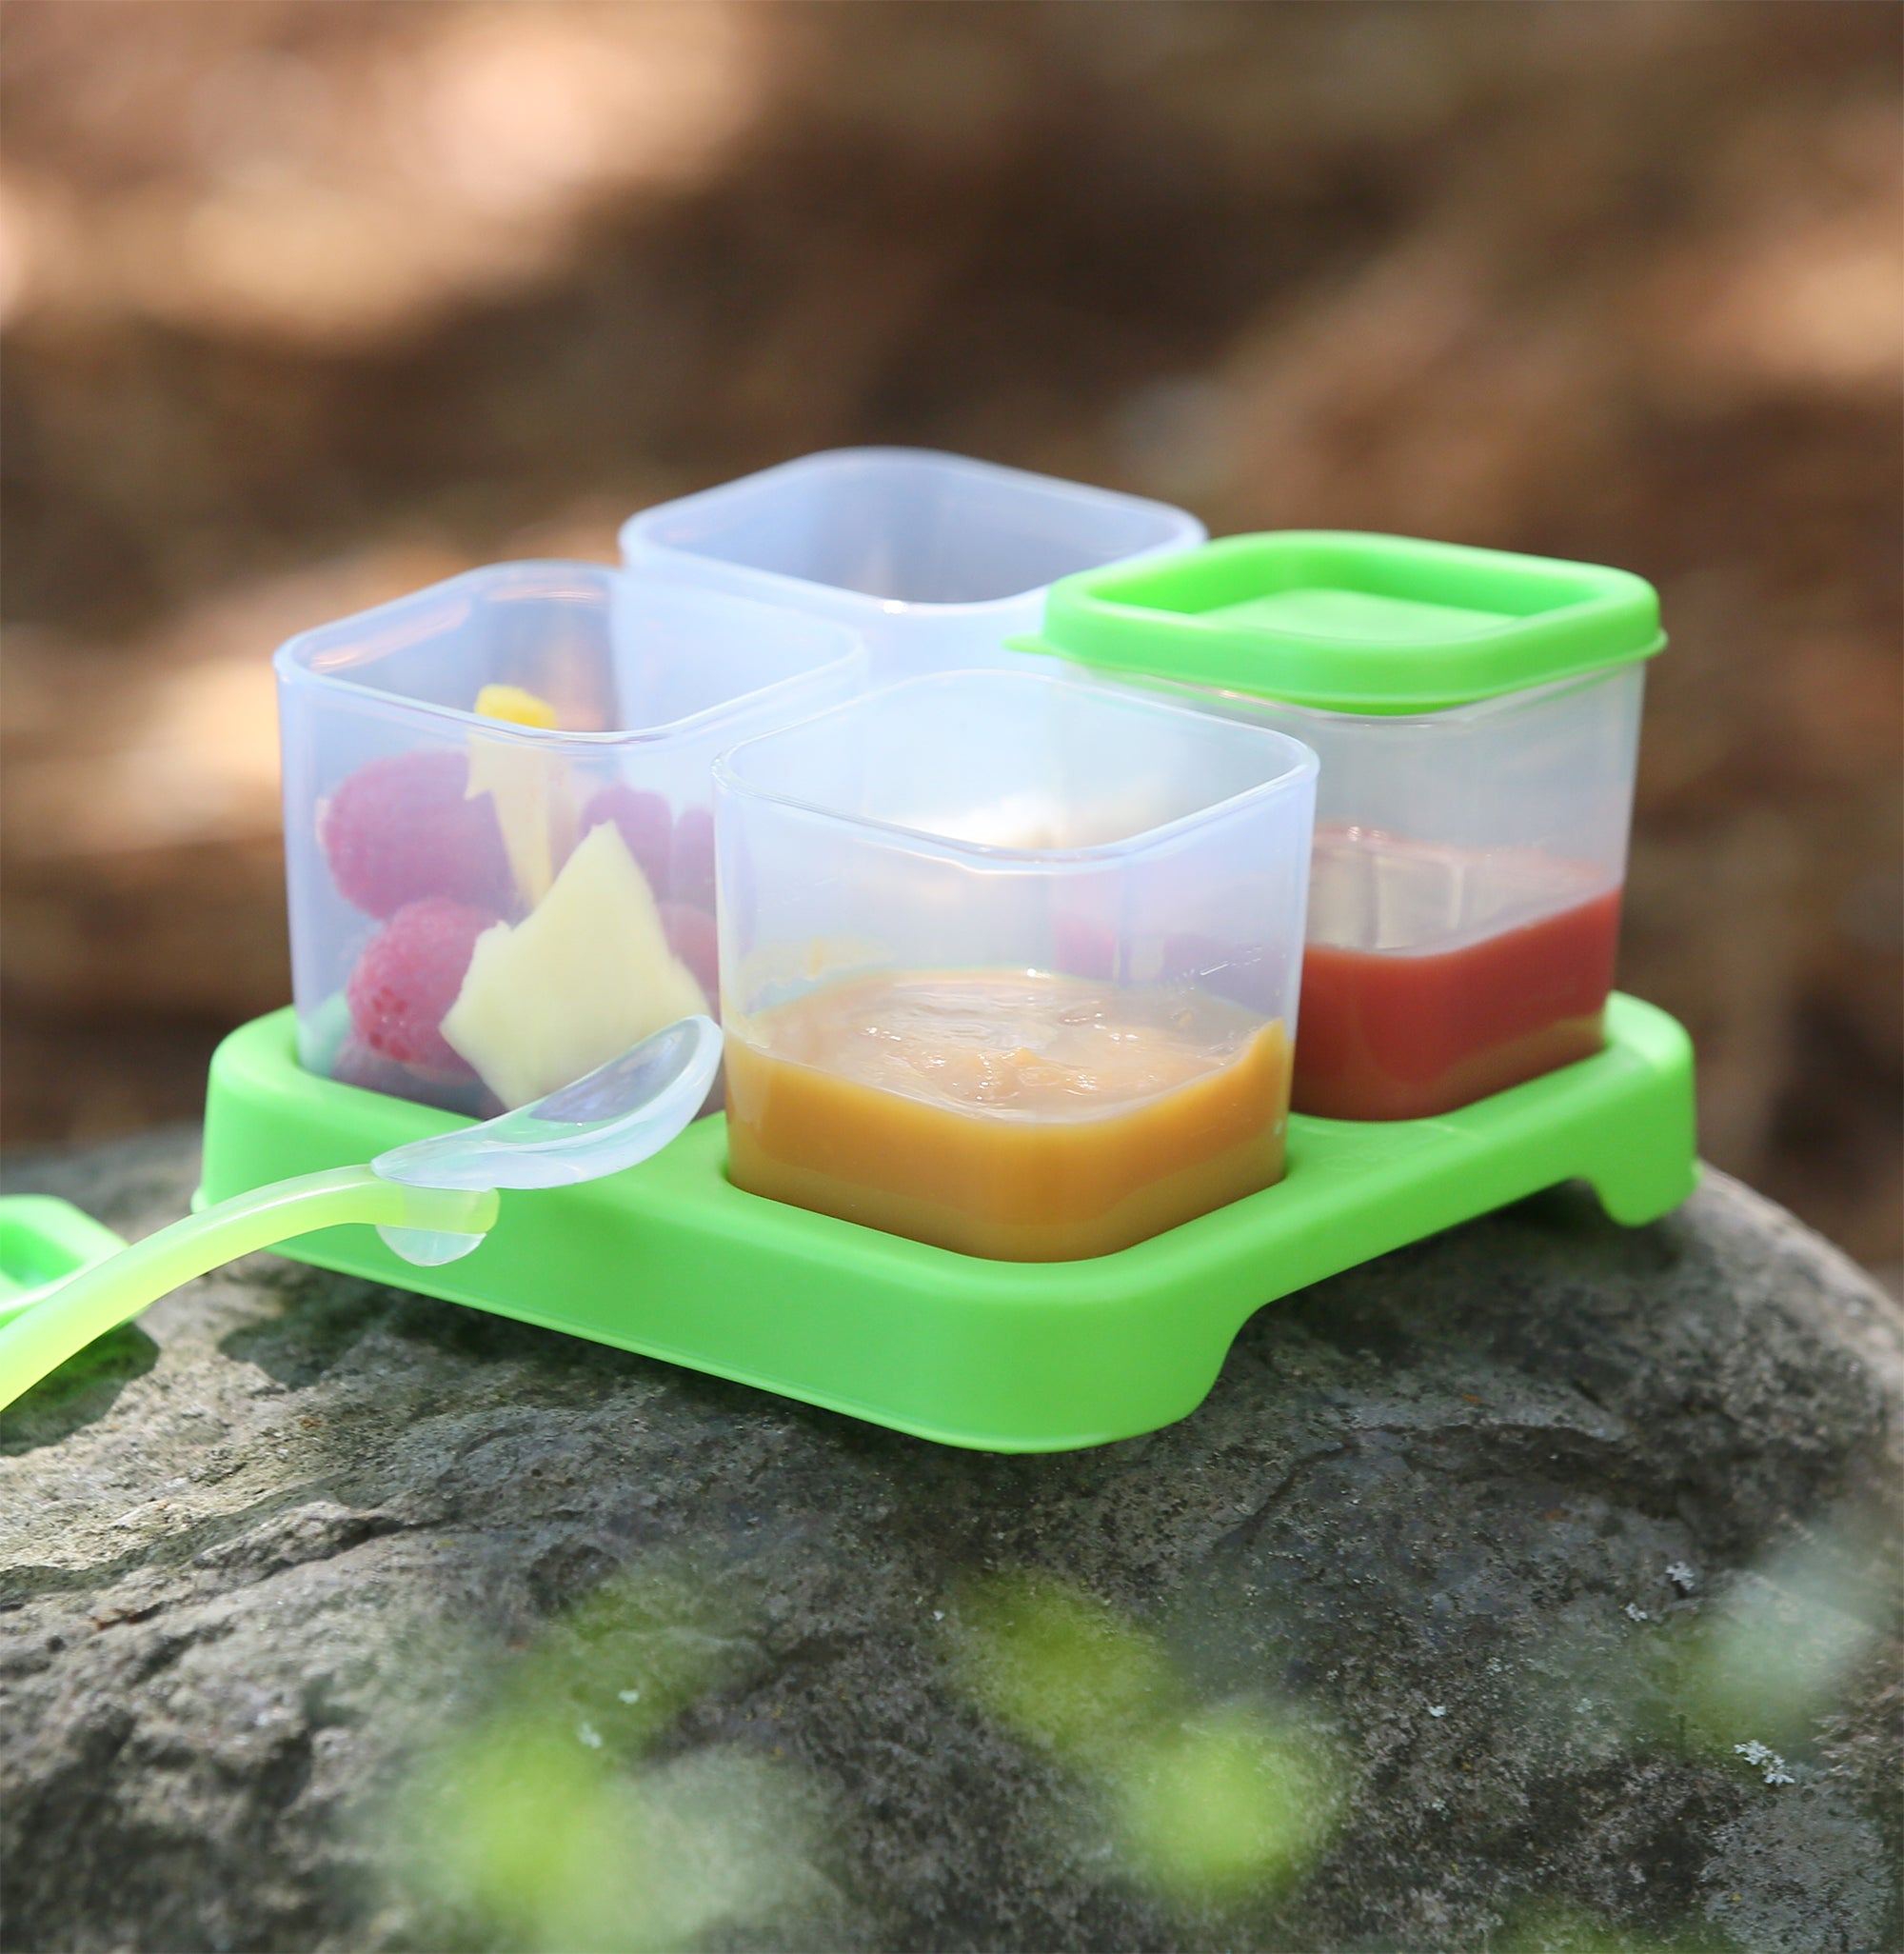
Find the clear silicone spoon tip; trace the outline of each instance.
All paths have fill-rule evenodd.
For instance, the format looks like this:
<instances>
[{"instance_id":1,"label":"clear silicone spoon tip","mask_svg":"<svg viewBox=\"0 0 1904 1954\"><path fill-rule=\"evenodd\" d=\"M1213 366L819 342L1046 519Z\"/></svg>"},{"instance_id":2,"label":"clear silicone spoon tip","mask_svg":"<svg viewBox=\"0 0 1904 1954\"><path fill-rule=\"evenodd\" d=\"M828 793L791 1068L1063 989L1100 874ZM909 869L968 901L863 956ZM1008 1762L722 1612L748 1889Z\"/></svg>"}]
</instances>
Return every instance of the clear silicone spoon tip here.
<instances>
[{"instance_id":1,"label":"clear silicone spoon tip","mask_svg":"<svg viewBox=\"0 0 1904 1954\"><path fill-rule=\"evenodd\" d=\"M699 1014L677 1022L548 1096L480 1125L407 1144L374 1158L370 1168L382 1178L407 1186L444 1189L545 1188L586 1182L632 1166L658 1151L691 1121L705 1099L722 1056L721 1032L711 1019ZM476 1247L483 1237L384 1225L377 1230L388 1247L415 1264L437 1266Z\"/></svg>"},{"instance_id":2,"label":"clear silicone spoon tip","mask_svg":"<svg viewBox=\"0 0 1904 1954\"><path fill-rule=\"evenodd\" d=\"M484 1123L406 1145L375 1157L370 1166L381 1177L413 1186L442 1188L545 1188L586 1182L639 1163L660 1149L690 1122L705 1098L721 1058L721 1031L709 1017L696 1014L671 1025L571 1084L540 1100Z\"/></svg>"}]
</instances>

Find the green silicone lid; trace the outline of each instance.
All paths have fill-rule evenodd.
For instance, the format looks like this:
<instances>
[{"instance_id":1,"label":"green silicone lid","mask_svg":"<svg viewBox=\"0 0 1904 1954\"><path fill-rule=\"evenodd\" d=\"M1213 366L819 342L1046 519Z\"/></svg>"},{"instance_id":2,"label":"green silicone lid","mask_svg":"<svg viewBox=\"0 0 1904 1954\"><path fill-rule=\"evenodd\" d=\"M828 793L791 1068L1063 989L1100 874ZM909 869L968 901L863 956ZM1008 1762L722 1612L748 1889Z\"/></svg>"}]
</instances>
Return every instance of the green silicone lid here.
<instances>
[{"instance_id":1,"label":"green silicone lid","mask_svg":"<svg viewBox=\"0 0 1904 1954\"><path fill-rule=\"evenodd\" d=\"M1358 532L1287 531L1231 536L1184 552L1083 572L1051 587L1040 636L1012 641L1015 648L1048 652L1098 668L1347 712L1393 715L1441 710L1650 657L1663 647L1656 594L1645 579L1618 569L1435 542Z\"/></svg>"}]
</instances>

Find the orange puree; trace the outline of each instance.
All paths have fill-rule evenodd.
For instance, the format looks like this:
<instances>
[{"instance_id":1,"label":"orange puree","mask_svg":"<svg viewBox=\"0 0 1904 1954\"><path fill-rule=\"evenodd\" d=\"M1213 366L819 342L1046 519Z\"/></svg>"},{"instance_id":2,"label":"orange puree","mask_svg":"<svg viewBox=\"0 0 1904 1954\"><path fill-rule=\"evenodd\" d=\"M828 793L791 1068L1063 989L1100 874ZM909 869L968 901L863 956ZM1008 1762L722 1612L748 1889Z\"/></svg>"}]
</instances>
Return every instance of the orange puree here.
<instances>
[{"instance_id":1,"label":"orange puree","mask_svg":"<svg viewBox=\"0 0 1904 1954\"><path fill-rule=\"evenodd\" d=\"M1281 1176L1290 1068L1283 1027L1203 993L1137 992L1073 978L1021 972L880 974L833 984L730 1027L725 1060L730 1179L746 1190L974 1255L1021 1261L1071 1260L1118 1250L1275 1182Z\"/></svg>"}]
</instances>

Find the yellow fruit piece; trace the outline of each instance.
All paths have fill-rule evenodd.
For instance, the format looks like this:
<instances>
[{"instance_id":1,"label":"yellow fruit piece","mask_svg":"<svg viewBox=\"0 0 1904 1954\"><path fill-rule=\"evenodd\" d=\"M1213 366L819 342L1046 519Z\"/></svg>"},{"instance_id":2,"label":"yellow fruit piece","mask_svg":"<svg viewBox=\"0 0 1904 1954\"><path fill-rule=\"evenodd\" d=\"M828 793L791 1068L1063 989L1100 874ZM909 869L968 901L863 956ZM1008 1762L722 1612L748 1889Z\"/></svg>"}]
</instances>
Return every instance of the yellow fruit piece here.
<instances>
[{"instance_id":1,"label":"yellow fruit piece","mask_svg":"<svg viewBox=\"0 0 1904 1954\"><path fill-rule=\"evenodd\" d=\"M442 1025L443 1035L511 1110L559 1088L682 1017L708 1009L694 975L670 951L652 893L616 827L605 823L593 828L571 854L540 906L521 925L497 924L478 938L461 990Z\"/></svg>"},{"instance_id":2,"label":"yellow fruit piece","mask_svg":"<svg viewBox=\"0 0 1904 1954\"><path fill-rule=\"evenodd\" d=\"M556 730L558 721L555 708L547 701L522 688L507 684L487 684L480 689L474 707L476 714L543 729Z\"/></svg>"},{"instance_id":3,"label":"yellow fruit piece","mask_svg":"<svg viewBox=\"0 0 1904 1954\"><path fill-rule=\"evenodd\" d=\"M526 905L532 907L546 895L552 883L557 821L567 817L559 792L564 766L559 756L521 743L471 735L466 797L491 794L513 878ZM556 728L556 708L541 697L512 685L493 684L481 688L474 708L479 715L540 729Z\"/></svg>"},{"instance_id":4,"label":"yellow fruit piece","mask_svg":"<svg viewBox=\"0 0 1904 1954\"><path fill-rule=\"evenodd\" d=\"M563 764L560 756L535 748L474 735L470 740L466 797L491 794L513 879L526 905L532 908L548 893L553 880L555 810L550 802L561 782Z\"/></svg>"}]
</instances>

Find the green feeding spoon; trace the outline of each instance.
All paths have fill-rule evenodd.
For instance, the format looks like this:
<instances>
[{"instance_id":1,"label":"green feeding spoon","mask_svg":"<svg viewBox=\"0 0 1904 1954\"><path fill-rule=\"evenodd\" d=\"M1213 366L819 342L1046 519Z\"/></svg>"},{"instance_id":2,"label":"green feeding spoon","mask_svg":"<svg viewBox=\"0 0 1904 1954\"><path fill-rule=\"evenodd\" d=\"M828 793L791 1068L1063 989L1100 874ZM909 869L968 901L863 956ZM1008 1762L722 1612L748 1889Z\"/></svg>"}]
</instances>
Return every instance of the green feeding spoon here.
<instances>
[{"instance_id":1,"label":"green feeding spoon","mask_svg":"<svg viewBox=\"0 0 1904 1954\"><path fill-rule=\"evenodd\" d=\"M682 1132L704 1104L721 1062L723 1034L710 1018L696 1014L675 1023L551 1095L488 1121L395 1147L367 1163L288 1179L234 1196L60 1278L5 1295L0 1309L0 1407L11 1403L69 1358L177 1286L228 1261L321 1227L371 1223L390 1249L416 1266L453 1262L477 1247L497 1218L501 1189L549 1189L596 1180L644 1162ZM32 1196L19 1203L49 1206Z\"/></svg>"}]
</instances>

